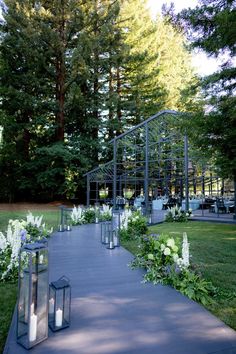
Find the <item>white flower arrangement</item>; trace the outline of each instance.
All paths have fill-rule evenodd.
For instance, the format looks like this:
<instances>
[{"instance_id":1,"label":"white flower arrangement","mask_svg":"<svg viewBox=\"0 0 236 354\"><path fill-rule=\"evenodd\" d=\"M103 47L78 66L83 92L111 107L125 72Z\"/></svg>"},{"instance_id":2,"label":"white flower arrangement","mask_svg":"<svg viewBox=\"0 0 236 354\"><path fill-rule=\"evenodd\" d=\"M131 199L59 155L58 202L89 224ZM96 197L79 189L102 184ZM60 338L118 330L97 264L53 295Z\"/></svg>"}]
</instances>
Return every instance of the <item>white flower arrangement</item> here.
<instances>
[{"instance_id":1,"label":"white flower arrangement","mask_svg":"<svg viewBox=\"0 0 236 354\"><path fill-rule=\"evenodd\" d=\"M74 206L71 213L71 217L73 224L83 224L84 220L83 210L79 205L78 207Z\"/></svg>"},{"instance_id":2,"label":"white flower arrangement","mask_svg":"<svg viewBox=\"0 0 236 354\"><path fill-rule=\"evenodd\" d=\"M182 252L181 257L178 253L179 251L179 247L175 244L175 240L172 238L162 239L161 243L160 244L160 248L161 254L162 254L167 257L170 256L173 262L178 266L180 270L188 268L190 264L189 259L189 245L186 232L184 232L183 235L182 248Z\"/></svg>"},{"instance_id":3,"label":"white flower arrangement","mask_svg":"<svg viewBox=\"0 0 236 354\"><path fill-rule=\"evenodd\" d=\"M182 251L182 255L183 263L184 267L188 268L190 263L189 260L189 245L188 241L187 234L185 231L183 234Z\"/></svg>"},{"instance_id":4,"label":"white flower arrangement","mask_svg":"<svg viewBox=\"0 0 236 354\"><path fill-rule=\"evenodd\" d=\"M123 229L127 230L128 226L128 223L129 219L132 215L132 211L129 209L125 209L123 213L121 214L120 219L120 227L121 231Z\"/></svg>"},{"instance_id":5,"label":"white flower arrangement","mask_svg":"<svg viewBox=\"0 0 236 354\"><path fill-rule=\"evenodd\" d=\"M26 215L26 220L27 224L30 224L39 228L42 226L45 227L45 224L42 225L42 223L43 215L39 216L35 216L35 218L31 212L28 212L27 217Z\"/></svg>"},{"instance_id":6,"label":"white flower arrangement","mask_svg":"<svg viewBox=\"0 0 236 354\"><path fill-rule=\"evenodd\" d=\"M111 220L112 216L112 207L108 206L110 205L103 204L102 207L101 211L100 209L101 220Z\"/></svg>"},{"instance_id":7,"label":"white flower arrangement","mask_svg":"<svg viewBox=\"0 0 236 354\"><path fill-rule=\"evenodd\" d=\"M29 212L26 217L26 220L11 220L10 218L8 225L6 233L0 232L0 267L3 271L0 280L4 280L8 278L14 278L14 274L17 274L18 266L18 259L19 253L21 246L25 243L34 241L35 237L39 239L47 235L54 230L47 230L44 223L42 225L42 216L38 217L39 216L35 217ZM34 232L31 236L30 232Z\"/></svg>"},{"instance_id":8,"label":"white flower arrangement","mask_svg":"<svg viewBox=\"0 0 236 354\"><path fill-rule=\"evenodd\" d=\"M182 258L179 258L176 262L180 269L181 270L188 268L190 264L189 257L190 259L189 250L189 245L188 241L187 234L186 232L183 233L182 250Z\"/></svg>"},{"instance_id":9,"label":"white flower arrangement","mask_svg":"<svg viewBox=\"0 0 236 354\"><path fill-rule=\"evenodd\" d=\"M175 206L167 209L167 213L165 216L165 220L169 222L183 222L187 221L187 220L191 215L192 217L192 212L190 208L188 212L186 212L181 210L181 207L178 207L177 205Z\"/></svg>"}]
</instances>

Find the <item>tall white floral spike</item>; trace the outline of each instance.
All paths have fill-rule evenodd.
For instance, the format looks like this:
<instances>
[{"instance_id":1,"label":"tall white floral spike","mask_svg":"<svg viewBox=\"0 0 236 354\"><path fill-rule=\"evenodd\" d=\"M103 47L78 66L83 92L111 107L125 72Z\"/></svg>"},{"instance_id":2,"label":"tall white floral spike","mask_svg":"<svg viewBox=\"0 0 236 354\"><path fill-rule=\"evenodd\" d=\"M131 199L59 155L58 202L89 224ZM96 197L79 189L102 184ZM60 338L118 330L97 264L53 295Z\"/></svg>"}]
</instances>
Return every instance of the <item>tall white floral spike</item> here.
<instances>
[{"instance_id":1,"label":"tall white floral spike","mask_svg":"<svg viewBox=\"0 0 236 354\"><path fill-rule=\"evenodd\" d=\"M83 210L82 208L78 206L79 207L74 206L72 211L71 213L71 217L72 221L76 223L82 221L83 217Z\"/></svg>"},{"instance_id":2,"label":"tall white floral spike","mask_svg":"<svg viewBox=\"0 0 236 354\"><path fill-rule=\"evenodd\" d=\"M183 236L182 249L182 253L183 265L186 267L188 267L190 263L189 262L189 245L188 241L187 234L186 232L183 232Z\"/></svg>"}]
</instances>

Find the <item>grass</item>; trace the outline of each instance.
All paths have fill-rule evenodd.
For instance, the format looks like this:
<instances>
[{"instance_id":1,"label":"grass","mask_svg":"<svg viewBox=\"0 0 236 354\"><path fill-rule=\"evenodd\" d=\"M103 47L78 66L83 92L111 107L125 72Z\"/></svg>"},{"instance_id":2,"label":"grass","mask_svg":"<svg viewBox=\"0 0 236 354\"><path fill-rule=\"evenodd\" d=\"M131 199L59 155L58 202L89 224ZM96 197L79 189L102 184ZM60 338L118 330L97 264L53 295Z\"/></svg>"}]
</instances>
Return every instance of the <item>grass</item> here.
<instances>
[{"instance_id":1,"label":"grass","mask_svg":"<svg viewBox=\"0 0 236 354\"><path fill-rule=\"evenodd\" d=\"M43 220L50 229L52 226L54 230L58 230L57 229L59 222L59 215L60 217L59 211L55 210L50 211L50 210L39 210L35 211L31 211L34 216L39 216L43 215ZM0 231L4 232L6 229L8 224L8 220L11 219L25 219L28 212L26 211L0 211Z\"/></svg>"},{"instance_id":2,"label":"grass","mask_svg":"<svg viewBox=\"0 0 236 354\"><path fill-rule=\"evenodd\" d=\"M236 290L235 264L236 254L236 229L235 225L220 224L201 222L190 222L186 223L165 223L148 228L151 233L168 233L174 237L182 237L182 232L187 231L190 244L190 252L192 256L192 261L202 273L205 278L210 281L222 291L217 296L213 305L208 306L208 309L232 328L236 329L236 298L231 296ZM0 283L0 352L4 351L3 350L10 324L17 296L17 283ZM5 231L8 223L9 219L17 219L25 218L27 212L23 211L12 212L0 211L0 231ZM39 211L34 211L32 215L43 215L46 223L49 227L53 226L56 231L59 219L59 211L47 211L41 210ZM134 254L139 252L138 243L134 241L123 241L122 245Z\"/></svg>"},{"instance_id":3,"label":"grass","mask_svg":"<svg viewBox=\"0 0 236 354\"><path fill-rule=\"evenodd\" d=\"M204 278L212 282L219 290L213 304L206 306L210 311L227 324L236 330L236 268L235 264L236 254L236 226L234 225L205 222L188 222L186 223L165 223L153 226L149 228L150 233L167 233L175 237L181 238L184 231L187 233L190 244L190 251L192 262L201 273ZM139 252L138 241L125 241L122 245L135 255Z\"/></svg>"},{"instance_id":4,"label":"grass","mask_svg":"<svg viewBox=\"0 0 236 354\"><path fill-rule=\"evenodd\" d=\"M4 348L5 342L11 321L17 297L17 283L6 282L8 283L0 283L0 336L0 353L2 353ZM52 211L46 210L40 210L38 211L33 211L32 214L36 216L37 215L43 215L43 220L49 228L53 227L54 230L57 230L58 225L59 221L59 211L53 210ZM26 211L16 211L12 212L6 211L0 211L0 231L5 232L9 219L21 219L26 217L27 213Z\"/></svg>"}]
</instances>

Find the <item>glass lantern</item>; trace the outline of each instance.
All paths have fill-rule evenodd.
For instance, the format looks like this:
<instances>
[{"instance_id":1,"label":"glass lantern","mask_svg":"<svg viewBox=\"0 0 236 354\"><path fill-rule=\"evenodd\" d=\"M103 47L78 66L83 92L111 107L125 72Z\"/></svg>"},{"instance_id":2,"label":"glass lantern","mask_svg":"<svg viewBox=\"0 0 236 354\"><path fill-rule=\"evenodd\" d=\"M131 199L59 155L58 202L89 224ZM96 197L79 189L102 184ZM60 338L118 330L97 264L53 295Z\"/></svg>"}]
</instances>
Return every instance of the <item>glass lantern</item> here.
<instances>
[{"instance_id":1,"label":"glass lantern","mask_svg":"<svg viewBox=\"0 0 236 354\"><path fill-rule=\"evenodd\" d=\"M109 242L109 232L112 231L112 223L110 221L107 221L99 223L101 224L101 243L104 244L108 244Z\"/></svg>"},{"instance_id":2,"label":"glass lantern","mask_svg":"<svg viewBox=\"0 0 236 354\"><path fill-rule=\"evenodd\" d=\"M46 243L40 242L42 243L36 243L28 244L21 248L19 258L18 298L17 305L17 342L27 349L29 349L33 347L44 340L48 338L48 249Z\"/></svg>"},{"instance_id":3,"label":"glass lantern","mask_svg":"<svg viewBox=\"0 0 236 354\"><path fill-rule=\"evenodd\" d=\"M119 235L120 229L121 219L121 215L123 212L124 211L115 210L117 211L113 211L112 218L112 227L114 234L113 236L114 240L114 245L115 247L119 247L120 245L120 239Z\"/></svg>"},{"instance_id":4,"label":"glass lantern","mask_svg":"<svg viewBox=\"0 0 236 354\"><path fill-rule=\"evenodd\" d=\"M95 206L95 223L98 224L99 222L100 213L100 209L99 206Z\"/></svg>"},{"instance_id":5,"label":"glass lantern","mask_svg":"<svg viewBox=\"0 0 236 354\"><path fill-rule=\"evenodd\" d=\"M58 230L59 232L63 232L65 231L64 227L65 223L65 212L64 208L65 209L63 205L61 206L59 206L59 221Z\"/></svg>"},{"instance_id":6,"label":"glass lantern","mask_svg":"<svg viewBox=\"0 0 236 354\"><path fill-rule=\"evenodd\" d=\"M114 243L114 236L115 232L112 227L112 222L109 222L108 226L109 226L106 231L106 232L105 236L108 241L107 249L113 249L115 248Z\"/></svg>"},{"instance_id":7,"label":"glass lantern","mask_svg":"<svg viewBox=\"0 0 236 354\"><path fill-rule=\"evenodd\" d=\"M66 231L71 231L72 229L71 225L72 225L71 215L72 209L70 208L64 208L65 218L64 216L65 222L65 223L64 227Z\"/></svg>"},{"instance_id":8,"label":"glass lantern","mask_svg":"<svg viewBox=\"0 0 236 354\"><path fill-rule=\"evenodd\" d=\"M70 325L70 318L71 296L71 289L68 277L63 276L58 280L50 283L49 290L49 326L53 332L66 328Z\"/></svg>"}]
</instances>

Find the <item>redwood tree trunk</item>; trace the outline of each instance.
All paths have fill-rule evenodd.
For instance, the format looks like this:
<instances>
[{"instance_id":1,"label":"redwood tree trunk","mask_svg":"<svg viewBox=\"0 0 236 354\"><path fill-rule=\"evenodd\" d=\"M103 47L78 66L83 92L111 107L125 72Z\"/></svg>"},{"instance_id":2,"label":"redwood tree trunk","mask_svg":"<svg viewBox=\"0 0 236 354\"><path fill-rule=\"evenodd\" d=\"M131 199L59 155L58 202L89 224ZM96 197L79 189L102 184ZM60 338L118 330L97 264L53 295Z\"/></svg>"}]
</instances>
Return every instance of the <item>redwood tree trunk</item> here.
<instances>
[{"instance_id":1,"label":"redwood tree trunk","mask_svg":"<svg viewBox=\"0 0 236 354\"><path fill-rule=\"evenodd\" d=\"M116 135L120 135L122 132L122 120L121 103L121 85L120 68L118 64L117 69L117 93L118 97L117 110L117 114L118 128L116 134Z\"/></svg>"},{"instance_id":2,"label":"redwood tree trunk","mask_svg":"<svg viewBox=\"0 0 236 354\"><path fill-rule=\"evenodd\" d=\"M64 141L65 121L65 111L64 113L65 107L65 78L66 74L65 65L65 23L64 4L64 0L61 0L61 17L58 29L60 45L58 51L56 62L56 101L57 105L56 118L56 123L57 127L56 132L56 141Z\"/></svg>"}]
</instances>

